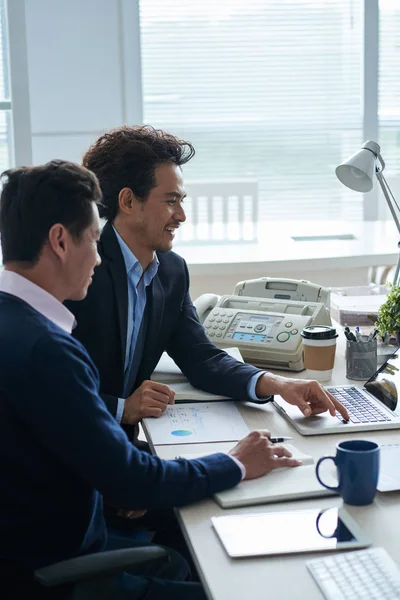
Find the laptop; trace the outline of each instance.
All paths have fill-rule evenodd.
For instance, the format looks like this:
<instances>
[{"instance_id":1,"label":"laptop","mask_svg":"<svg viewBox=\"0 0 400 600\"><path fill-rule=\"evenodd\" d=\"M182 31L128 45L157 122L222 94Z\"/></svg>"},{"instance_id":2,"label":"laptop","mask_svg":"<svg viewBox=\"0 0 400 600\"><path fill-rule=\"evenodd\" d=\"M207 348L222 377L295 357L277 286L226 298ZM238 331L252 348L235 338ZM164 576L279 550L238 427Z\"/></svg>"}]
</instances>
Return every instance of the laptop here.
<instances>
[{"instance_id":1,"label":"laptop","mask_svg":"<svg viewBox=\"0 0 400 600\"><path fill-rule=\"evenodd\" d=\"M346 422L338 412L334 418L328 412L310 417L304 417L297 407L290 405L277 395L274 399L273 405L294 427L302 435L314 435L395 429L400 429L400 348L395 351L366 383L360 388L353 385L326 386L325 388L346 407L350 415L350 420Z\"/></svg>"}]
</instances>

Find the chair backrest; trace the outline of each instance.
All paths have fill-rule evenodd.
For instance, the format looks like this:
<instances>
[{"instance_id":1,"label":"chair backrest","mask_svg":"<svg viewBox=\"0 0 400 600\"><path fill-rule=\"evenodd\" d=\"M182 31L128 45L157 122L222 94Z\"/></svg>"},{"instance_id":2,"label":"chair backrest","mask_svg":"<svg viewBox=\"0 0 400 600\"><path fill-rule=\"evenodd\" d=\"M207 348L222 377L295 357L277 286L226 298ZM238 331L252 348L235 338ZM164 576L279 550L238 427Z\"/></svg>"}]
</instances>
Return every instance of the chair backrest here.
<instances>
[{"instance_id":1,"label":"chair backrest","mask_svg":"<svg viewBox=\"0 0 400 600\"><path fill-rule=\"evenodd\" d=\"M379 266L369 267L368 282L379 285L386 285L388 281L393 283L396 266L394 265L381 265Z\"/></svg>"},{"instance_id":2,"label":"chair backrest","mask_svg":"<svg viewBox=\"0 0 400 600\"><path fill-rule=\"evenodd\" d=\"M256 240L256 224L258 220L258 181L253 179L229 179L219 180L205 179L200 181L190 180L185 180L185 189L187 193L184 204L187 220L184 226L178 232L177 241L181 243L217 242L252 241Z\"/></svg>"}]
</instances>

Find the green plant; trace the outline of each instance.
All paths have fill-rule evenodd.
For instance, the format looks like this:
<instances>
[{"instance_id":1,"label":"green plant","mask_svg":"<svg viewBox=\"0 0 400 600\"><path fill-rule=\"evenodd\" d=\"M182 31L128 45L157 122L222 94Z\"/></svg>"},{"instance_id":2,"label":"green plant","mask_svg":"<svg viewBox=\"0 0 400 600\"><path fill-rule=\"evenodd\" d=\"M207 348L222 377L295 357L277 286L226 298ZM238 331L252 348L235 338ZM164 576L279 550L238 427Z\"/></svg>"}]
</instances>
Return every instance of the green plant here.
<instances>
[{"instance_id":1,"label":"green plant","mask_svg":"<svg viewBox=\"0 0 400 600\"><path fill-rule=\"evenodd\" d=\"M378 314L377 322L376 324L379 330L379 333L383 336L388 333L399 332L400 330L400 286L389 284L391 288L387 295L386 299L379 309Z\"/></svg>"}]
</instances>

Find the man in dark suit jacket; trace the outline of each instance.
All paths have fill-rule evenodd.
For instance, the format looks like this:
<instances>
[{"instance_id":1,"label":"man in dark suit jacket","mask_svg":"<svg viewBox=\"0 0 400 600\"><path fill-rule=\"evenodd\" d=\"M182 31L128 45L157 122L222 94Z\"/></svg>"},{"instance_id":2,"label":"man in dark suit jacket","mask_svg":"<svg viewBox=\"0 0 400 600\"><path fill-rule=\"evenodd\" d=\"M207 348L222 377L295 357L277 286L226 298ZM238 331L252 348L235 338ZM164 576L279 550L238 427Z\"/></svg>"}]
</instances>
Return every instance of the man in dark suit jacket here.
<instances>
[{"instance_id":1,"label":"man in dark suit jacket","mask_svg":"<svg viewBox=\"0 0 400 600\"><path fill-rule=\"evenodd\" d=\"M144 311L145 334L136 376L131 380L128 394L132 395L145 387L144 382L149 385L151 391L168 394L167 386L148 381L162 354L166 350L194 386L218 394L223 394L239 399L248 400L247 385L252 376L263 371L235 360L212 344L205 334L189 295L189 276L185 261L175 252L157 252L158 270L150 285L146 289L146 307ZM111 413L116 417L119 399L124 397L124 367L128 325L128 284L124 259L114 226L108 221L102 232L98 247L98 251L102 261L96 271L85 302L66 302L78 321L72 334L84 344L99 370L101 379L101 394ZM128 416L137 414L137 419L147 416L158 416L167 406L167 396L161 404L155 403L153 415L151 403L140 405L141 397L137 393L138 409L133 408L122 422L128 424L136 424L136 419Z\"/></svg>"}]
</instances>

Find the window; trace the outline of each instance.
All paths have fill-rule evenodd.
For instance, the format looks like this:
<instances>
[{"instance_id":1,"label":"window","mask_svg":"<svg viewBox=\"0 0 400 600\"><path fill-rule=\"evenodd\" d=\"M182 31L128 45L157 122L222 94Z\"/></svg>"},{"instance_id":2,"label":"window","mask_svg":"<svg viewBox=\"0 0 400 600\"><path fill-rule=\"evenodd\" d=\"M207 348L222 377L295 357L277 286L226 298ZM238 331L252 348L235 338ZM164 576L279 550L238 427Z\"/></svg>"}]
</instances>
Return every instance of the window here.
<instances>
[{"instance_id":1,"label":"window","mask_svg":"<svg viewBox=\"0 0 400 600\"><path fill-rule=\"evenodd\" d=\"M334 168L341 160L357 150L363 141L362 71L363 49L363 2L359 0L204 0L197 2L182 0L140 0L140 23L144 122L165 129L192 142L196 149L196 158L185 166L185 179L208 179L257 178L259 187L259 219L297 219L304 217L323 220L363 219L363 197L347 190L335 179Z\"/></svg>"},{"instance_id":2,"label":"window","mask_svg":"<svg viewBox=\"0 0 400 600\"><path fill-rule=\"evenodd\" d=\"M12 162L11 157L11 112L10 89L9 72L8 49L8 42L6 16L6 10L4 0L0 0L0 173L9 167Z\"/></svg>"},{"instance_id":3,"label":"window","mask_svg":"<svg viewBox=\"0 0 400 600\"><path fill-rule=\"evenodd\" d=\"M400 3L396 0L380 0L379 6L380 10L379 47L379 102L378 107L379 139L382 149L382 154L386 164L385 174L399 203L400 201Z\"/></svg>"}]
</instances>

